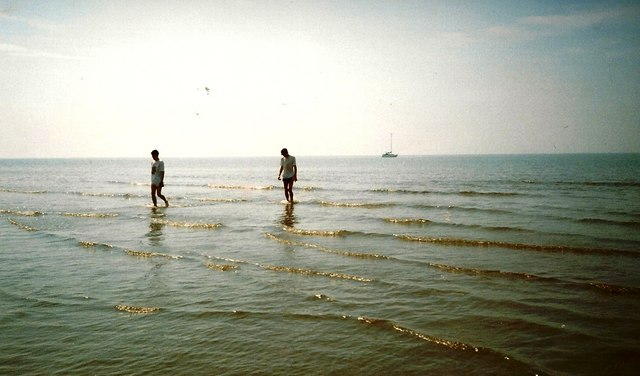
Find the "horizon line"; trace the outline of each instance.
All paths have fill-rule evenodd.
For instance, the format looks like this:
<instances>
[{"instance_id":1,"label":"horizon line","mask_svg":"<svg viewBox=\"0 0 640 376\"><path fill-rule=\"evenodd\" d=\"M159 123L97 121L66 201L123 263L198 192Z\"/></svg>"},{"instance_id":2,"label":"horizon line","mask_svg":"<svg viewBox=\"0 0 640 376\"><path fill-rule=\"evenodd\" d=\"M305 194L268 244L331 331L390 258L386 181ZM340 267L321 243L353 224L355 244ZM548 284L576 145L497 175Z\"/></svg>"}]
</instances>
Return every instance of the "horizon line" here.
<instances>
[{"instance_id":1,"label":"horizon line","mask_svg":"<svg viewBox=\"0 0 640 376\"><path fill-rule=\"evenodd\" d=\"M635 152L559 152L537 153L533 152L523 153L458 153L436 154L398 154L397 158L406 157L435 157L458 156L518 156L535 155L539 156L546 155L601 155L640 154L640 150ZM43 157L37 156L15 157L6 157L0 156L0 160L40 160L55 159L59 160L68 159L145 159L148 157L134 156L57 156ZM282 156L273 154L275 155L216 156L179 156L177 157L169 156L173 159L205 159L228 158L279 158ZM346 158L369 157L381 158L381 154L335 155L312 155L298 154L299 157L322 158ZM396 159L394 158L384 158L387 159Z\"/></svg>"}]
</instances>

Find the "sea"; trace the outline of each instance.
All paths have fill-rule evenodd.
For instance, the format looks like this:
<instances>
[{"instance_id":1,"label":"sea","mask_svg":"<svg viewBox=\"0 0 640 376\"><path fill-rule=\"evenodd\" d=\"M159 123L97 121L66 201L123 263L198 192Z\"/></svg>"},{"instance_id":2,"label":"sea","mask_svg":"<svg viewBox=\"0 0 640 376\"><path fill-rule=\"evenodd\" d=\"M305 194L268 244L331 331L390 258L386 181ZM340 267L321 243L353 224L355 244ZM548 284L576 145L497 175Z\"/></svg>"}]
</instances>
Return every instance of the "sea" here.
<instances>
[{"instance_id":1,"label":"sea","mask_svg":"<svg viewBox=\"0 0 640 376\"><path fill-rule=\"evenodd\" d=\"M165 157L165 193L171 206L152 207L150 195L151 159L0 159L0 375L636 375L640 365L640 154L564 154L560 155L512 155L312 157L297 156L298 180L294 185L295 203L286 203L278 174L280 157L186 159Z\"/></svg>"}]
</instances>

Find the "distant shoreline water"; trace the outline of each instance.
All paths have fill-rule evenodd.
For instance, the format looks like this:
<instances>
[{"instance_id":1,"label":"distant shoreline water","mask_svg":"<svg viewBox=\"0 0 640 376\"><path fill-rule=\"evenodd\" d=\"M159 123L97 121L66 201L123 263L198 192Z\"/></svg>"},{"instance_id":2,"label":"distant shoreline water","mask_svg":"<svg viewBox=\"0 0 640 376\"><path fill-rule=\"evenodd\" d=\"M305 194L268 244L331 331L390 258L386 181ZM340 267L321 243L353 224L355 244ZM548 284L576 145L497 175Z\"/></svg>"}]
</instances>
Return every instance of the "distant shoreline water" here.
<instances>
[{"instance_id":1,"label":"distant shoreline water","mask_svg":"<svg viewBox=\"0 0 640 376\"><path fill-rule=\"evenodd\" d=\"M640 152L586 152L564 153L561 152L557 153L506 153L484 154L399 154L398 158L402 157L413 158L429 158L474 157L534 157L547 156L551 157L564 156L610 156L617 155L626 156L640 155ZM94 159L98 160L147 159L147 157L141 156L124 156L120 157L114 156L76 156L72 157L50 156L30 156L17 157L19 156L3 157L0 156L0 160L89 160ZM251 156L247 155L231 156L178 156L169 154L168 156L163 155L161 159L189 159L198 160L221 159L249 159L280 158L278 154L268 155L261 155ZM378 154L364 155L308 155L296 153L303 158L381 158Z\"/></svg>"},{"instance_id":2,"label":"distant shoreline water","mask_svg":"<svg viewBox=\"0 0 640 376\"><path fill-rule=\"evenodd\" d=\"M640 249L640 154L591 154L412 156L297 157L300 177L294 188L297 204L287 205L277 175L280 157L176 158L162 155L166 165L165 190L172 206L152 209L149 191L150 158L0 159L0 298L3 302L0 331L0 374L111 374L115 373L176 374L444 374L633 375L640 360L640 273L636 267Z\"/></svg>"}]
</instances>

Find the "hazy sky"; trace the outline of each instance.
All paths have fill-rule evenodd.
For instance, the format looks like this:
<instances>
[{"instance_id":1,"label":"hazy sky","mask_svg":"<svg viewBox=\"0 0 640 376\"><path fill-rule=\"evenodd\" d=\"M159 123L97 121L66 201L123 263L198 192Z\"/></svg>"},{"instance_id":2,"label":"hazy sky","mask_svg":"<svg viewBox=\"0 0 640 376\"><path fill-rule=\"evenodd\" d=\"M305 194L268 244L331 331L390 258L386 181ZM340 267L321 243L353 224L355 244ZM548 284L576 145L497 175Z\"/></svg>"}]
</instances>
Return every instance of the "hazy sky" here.
<instances>
[{"instance_id":1,"label":"hazy sky","mask_svg":"<svg viewBox=\"0 0 640 376\"><path fill-rule=\"evenodd\" d=\"M378 155L389 149L389 133L393 133L393 150L401 154L549 153L560 152L640 152L640 3L636 1L471 1L276 1L266 0L222 1L0 0L0 158L27 157L148 157L151 149L159 148L162 158L277 155L284 146L294 155Z\"/></svg>"}]
</instances>

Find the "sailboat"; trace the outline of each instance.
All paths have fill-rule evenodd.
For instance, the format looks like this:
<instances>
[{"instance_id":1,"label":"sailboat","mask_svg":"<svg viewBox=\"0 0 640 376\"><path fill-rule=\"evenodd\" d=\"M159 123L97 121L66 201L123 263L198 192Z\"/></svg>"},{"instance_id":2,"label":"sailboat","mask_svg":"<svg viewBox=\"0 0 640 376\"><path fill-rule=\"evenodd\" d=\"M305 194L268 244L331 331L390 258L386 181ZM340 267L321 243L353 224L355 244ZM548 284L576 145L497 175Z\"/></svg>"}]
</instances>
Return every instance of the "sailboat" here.
<instances>
[{"instance_id":1,"label":"sailboat","mask_svg":"<svg viewBox=\"0 0 640 376\"><path fill-rule=\"evenodd\" d=\"M386 152L383 154L382 155L383 158L394 158L398 156L398 154L394 154L392 151L392 134L390 134L390 151Z\"/></svg>"}]
</instances>

